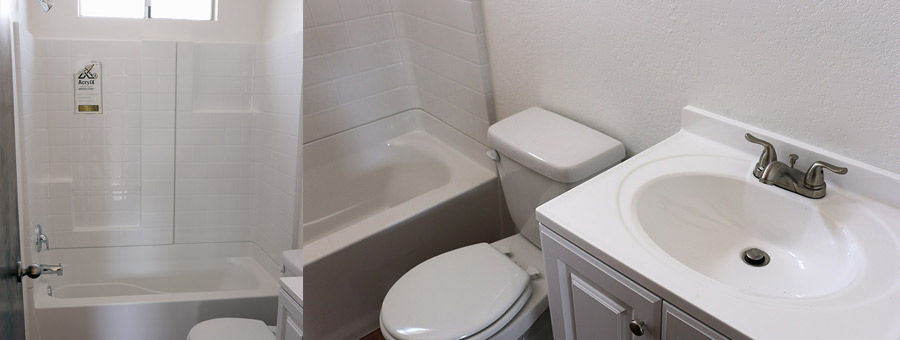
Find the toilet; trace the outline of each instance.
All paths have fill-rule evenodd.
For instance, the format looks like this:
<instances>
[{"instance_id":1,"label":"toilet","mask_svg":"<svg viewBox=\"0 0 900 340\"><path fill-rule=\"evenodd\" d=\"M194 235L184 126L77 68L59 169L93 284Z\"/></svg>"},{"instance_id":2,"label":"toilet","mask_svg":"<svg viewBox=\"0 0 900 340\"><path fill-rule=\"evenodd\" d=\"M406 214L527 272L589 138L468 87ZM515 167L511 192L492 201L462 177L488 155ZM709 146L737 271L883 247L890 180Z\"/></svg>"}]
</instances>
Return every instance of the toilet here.
<instances>
[{"instance_id":1,"label":"toilet","mask_svg":"<svg viewBox=\"0 0 900 340\"><path fill-rule=\"evenodd\" d=\"M263 322L259 320L240 318L218 318L201 322L192 327L187 336L187 340L245 340L249 339L260 340L276 340L275 333L276 327L267 325ZM302 268L302 249L296 249L283 252L282 257L284 265L285 277L302 277L303 273Z\"/></svg>"},{"instance_id":2,"label":"toilet","mask_svg":"<svg viewBox=\"0 0 900 340\"><path fill-rule=\"evenodd\" d=\"M496 150L488 155L497 162L502 186L510 214L520 233L490 244L482 243L463 247L441 254L423 262L404 274L389 290L383 301L380 317L381 332L388 340L463 339L471 340L492 339L551 339L547 294L547 285L540 245L538 223L535 219L535 209L541 204L622 161L625 156L624 146L618 141L586 126L541 108L530 108L492 125L488 131L488 143Z\"/></svg>"}]
</instances>

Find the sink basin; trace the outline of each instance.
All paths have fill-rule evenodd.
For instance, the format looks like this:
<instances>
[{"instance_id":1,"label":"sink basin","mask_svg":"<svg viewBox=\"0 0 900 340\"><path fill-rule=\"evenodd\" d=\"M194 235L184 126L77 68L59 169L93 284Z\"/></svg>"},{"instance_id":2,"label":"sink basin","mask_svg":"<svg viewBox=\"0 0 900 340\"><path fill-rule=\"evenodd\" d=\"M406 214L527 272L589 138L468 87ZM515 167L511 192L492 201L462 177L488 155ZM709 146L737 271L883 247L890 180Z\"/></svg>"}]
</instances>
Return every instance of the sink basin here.
<instances>
[{"instance_id":1,"label":"sink basin","mask_svg":"<svg viewBox=\"0 0 900 340\"><path fill-rule=\"evenodd\" d=\"M847 224L860 218L848 218L845 213L829 210L827 201L808 199L780 189L764 185L750 175L751 165L747 161L721 157L688 156L662 159L639 167L626 178L620 191L620 205L623 216L637 237L650 241L668 256L697 272L746 293L782 298L812 298L837 292L854 282L863 267L863 258L858 240L849 232L854 227ZM745 261L743 252L755 248L768 253L768 263Z\"/></svg>"}]
</instances>

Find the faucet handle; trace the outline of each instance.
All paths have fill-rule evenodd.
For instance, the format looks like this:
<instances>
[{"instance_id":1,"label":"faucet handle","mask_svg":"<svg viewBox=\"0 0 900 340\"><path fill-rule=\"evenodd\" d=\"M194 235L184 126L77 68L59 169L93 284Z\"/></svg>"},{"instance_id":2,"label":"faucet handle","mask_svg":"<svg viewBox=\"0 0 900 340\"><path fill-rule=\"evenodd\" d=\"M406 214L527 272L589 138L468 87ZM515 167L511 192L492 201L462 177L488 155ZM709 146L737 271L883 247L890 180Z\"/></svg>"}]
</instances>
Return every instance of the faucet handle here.
<instances>
[{"instance_id":1,"label":"faucet handle","mask_svg":"<svg viewBox=\"0 0 900 340\"><path fill-rule=\"evenodd\" d=\"M846 174L849 170L845 167L839 167L823 161L815 161L809 168L805 176L804 183L804 187L811 189L820 189L825 187L825 185L823 169L826 169L837 174L842 175Z\"/></svg>"},{"instance_id":2,"label":"faucet handle","mask_svg":"<svg viewBox=\"0 0 900 340\"><path fill-rule=\"evenodd\" d=\"M758 138L754 136L747 132L745 135L746 140L752 143L760 145L764 147L764 149L762 153L754 171L754 175L759 178L761 174L765 169L767 165L777 160L777 155L774 146L770 143L764 140Z\"/></svg>"}]
</instances>

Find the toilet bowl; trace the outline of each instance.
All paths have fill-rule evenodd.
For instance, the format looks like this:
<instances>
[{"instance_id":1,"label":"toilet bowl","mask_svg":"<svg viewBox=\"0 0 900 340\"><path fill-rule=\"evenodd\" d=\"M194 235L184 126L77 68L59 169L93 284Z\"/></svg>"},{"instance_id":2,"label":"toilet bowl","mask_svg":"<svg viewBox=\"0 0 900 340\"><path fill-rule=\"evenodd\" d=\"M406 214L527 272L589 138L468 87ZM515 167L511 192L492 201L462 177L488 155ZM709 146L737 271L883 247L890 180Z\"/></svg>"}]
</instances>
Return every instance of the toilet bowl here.
<instances>
[{"instance_id":1,"label":"toilet bowl","mask_svg":"<svg viewBox=\"0 0 900 340\"><path fill-rule=\"evenodd\" d=\"M218 318L201 322L192 327L186 340L272 340L276 339L275 334L276 327L267 325L263 322L258 320L239 318ZM295 277L302 276L302 249L284 251L282 255L286 276Z\"/></svg>"},{"instance_id":2,"label":"toilet bowl","mask_svg":"<svg viewBox=\"0 0 900 340\"><path fill-rule=\"evenodd\" d=\"M209 320L199 323L192 328L187 336L187 340L247 340L251 339L258 340L275 340L275 327L268 326L261 321L257 320L237 318L218 318Z\"/></svg>"},{"instance_id":3,"label":"toilet bowl","mask_svg":"<svg viewBox=\"0 0 900 340\"><path fill-rule=\"evenodd\" d=\"M388 340L503 339L550 339L546 280L537 223L533 216L536 207L619 162L625 157L624 146L614 139L578 123L540 108L531 108L490 126L487 140L497 153L490 156L496 161L510 214L520 233L490 244L483 243L452 250L421 263L402 276L391 288L384 299L380 315L381 333Z\"/></svg>"}]
</instances>

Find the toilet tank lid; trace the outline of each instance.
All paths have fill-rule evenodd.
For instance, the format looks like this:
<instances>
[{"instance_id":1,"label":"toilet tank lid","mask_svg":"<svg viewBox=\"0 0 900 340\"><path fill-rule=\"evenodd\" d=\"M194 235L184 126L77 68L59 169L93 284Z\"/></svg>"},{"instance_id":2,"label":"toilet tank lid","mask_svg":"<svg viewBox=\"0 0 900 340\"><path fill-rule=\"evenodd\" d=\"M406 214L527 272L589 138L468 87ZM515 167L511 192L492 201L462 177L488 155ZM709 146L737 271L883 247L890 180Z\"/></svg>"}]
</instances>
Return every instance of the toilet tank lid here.
<instances>
[{"instance_id":1,"label":"toilet tank lid","mask_svg":"<svg viewBox=\"0 0 900 340\"><path fill-rule=\"evenodd\" d=\"M545 176L559 182L572 183L580 181L614 165L625 158L625 149L621 142L600 132L565 117L538 107L532 107L493 124L488 131L488 143L500 153Z\"/></svg>"}]
</instances>

